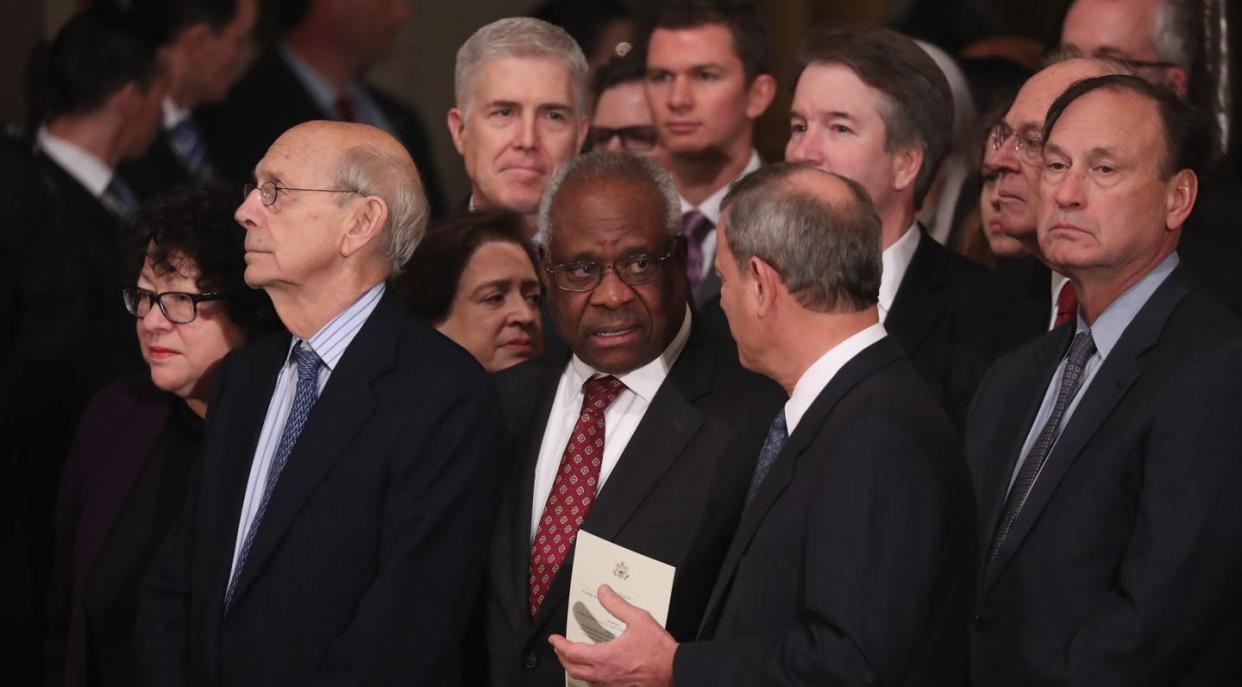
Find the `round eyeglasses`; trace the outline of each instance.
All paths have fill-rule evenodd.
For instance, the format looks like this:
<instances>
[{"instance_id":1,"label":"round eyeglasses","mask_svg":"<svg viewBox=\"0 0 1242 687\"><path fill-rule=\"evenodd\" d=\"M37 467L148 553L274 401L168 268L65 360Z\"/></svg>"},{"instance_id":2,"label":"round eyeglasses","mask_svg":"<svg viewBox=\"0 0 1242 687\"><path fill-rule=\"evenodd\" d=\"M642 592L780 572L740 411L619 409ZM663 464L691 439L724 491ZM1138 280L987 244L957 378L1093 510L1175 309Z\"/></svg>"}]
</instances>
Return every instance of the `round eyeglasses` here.
<instances>
[{"instance_id":1,"label":"round eyeglasses","mask_svg":"<svg viewBox=\"0 0 1242 687\"><path fill-rule=\"evenodd\" d=\"M1042 159L1042 139L1040 135L1032 132L1018 132L1004 122L999 122L990 129L988 140L993 151L999 152L1012 135L1014 141L1015 149L1023 161L1033 164L1038 164Z\"/></svg>"},{"instance_id":2,"label":"round eyeglasses","mask_svg":"<svg viewBox=\"0 0 1242 687\"><path fill-rule=\"evenodd\" d=\"M188 324L197 318L197 303L225 298L225 293L213 292L195 294L172 291L157 293L137 287L127 287L121 291L128 312L136 318L144 318L150 311L153 303L158 303L159 309L168 321L177 324Z\"/></svg>"},{"instance_id":3,"label":"round eyeglasses","mask_svg":"<svg viewBox=\"0 0 1242 687\"><path fill-rule=\"evenodd\" d=\"M612 269L623 283L633 286L648 283L656 279L663 264L672 258L674 249L670 248L669 252L662 256L654 256L644 253L637 253L625 256L612 263L604 263L594 260L582 260L556 264L544 270L551 275L556 286L562 290L574 292L584 292L593 290L600 284L606 270Z\"/></svg>"},{"instance_id":4,"label":"round eyeglasses","mask_svg":"<svg viewBox=\"0 0 1242 687\"><path fill-rule=\"evenodd\" d=\"M281 186L272 181L268 181L261 184L248 183L243 186L243 200L249 197L253 191L258 190L262 204L266 207L270 207L275 203L280 192L296 191L303 192L340 193L356 194L360 192L353 190L300 188Z\"/></svg>"}]
</instances>

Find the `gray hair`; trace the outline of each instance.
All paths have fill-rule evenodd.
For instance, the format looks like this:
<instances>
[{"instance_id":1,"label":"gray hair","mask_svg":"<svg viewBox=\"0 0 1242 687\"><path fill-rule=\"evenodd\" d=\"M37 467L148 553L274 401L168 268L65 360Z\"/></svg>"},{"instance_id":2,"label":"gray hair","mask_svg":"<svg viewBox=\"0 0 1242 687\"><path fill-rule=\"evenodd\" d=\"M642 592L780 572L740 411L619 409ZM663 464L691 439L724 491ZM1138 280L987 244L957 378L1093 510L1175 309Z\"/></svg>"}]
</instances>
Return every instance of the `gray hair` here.
<instances>
[{"instance_id":1,"label":"gray hair","mask_svg":"<svg viewBox=\"0 0 1242 687\"><path fill-rule=\"evenodd\" d=\"M859 311L877 303L882 269L881 254L881 221L866 191L857 183L838 175L822 171L807 163L781 163L762 168L738 181L725 197L722 206L727 214L725 236L739 268L744 270L751 257L759 257L779 274L789 292L802 307L817 312ZM851 191L852 202L830 201L791 181L793 176L804 174L826 174L841 182Z\"/></svg>"},{"instance_id":2,"label":"gray hair","mask_svg":"<svg viewBox=\"0 0 1242 687\"><path fill-rule=\"evenodd\" d=\"M538 242L547 247L552 228L550 220L551 210L563 188L587 183L610 182L649 184L660 196L664 206L665 228L671 237L677 237L682 231L681 202L672 178L667 171L647 158L622 151L597 150L578 157L560 168L556 174L546 186L539 210L539 229Z\"/></svg>"},{"instance_id":3,"label":"gray hair","mask_svg":"<svg viewBox=\"0 0 1242 687\"><path fill-rule=\"evenodd\" d=\"M1152 43L1155 55L1161 61L1170 62L1189 72L1197 56L1197 47L1200 42L1199 18L1191 3L1186 0L1162 0L1156 15L1152 38Z\"/></svg>"},{"instance_id":4,"label":"gray hair","mask_svg":"<svg viewBox=\"0 0 1242 687\"><path fill-rule=\"evenodd\" d=\"M538 19L526 17L514 17L497 20L479 29L458 49L454 73L455 103L464 113L470 105L478 70L485 64L493 60L514 57L533 57L553 59L563 64L569 72L576 113L583 116L587 111L587 89L588 67L585 56L576 41L562 28Z\"/></svg>"},{"instance_id":5,"label":"gray hair","mask_svg":"<svg viewBox=\"0 0 1242 687\"><path fill-rule=\"evenodd\" d=\"M337 162L334 176L339 188L351 189L365 196L375 195L384 200L388 210L387 226L381 237L380 254L389 261L391 277L399 274L425 233L429 214L429 207L418 171L408 157L386 152L372 145L356 145L342 152Z\"/></svg>"}]
</instances>

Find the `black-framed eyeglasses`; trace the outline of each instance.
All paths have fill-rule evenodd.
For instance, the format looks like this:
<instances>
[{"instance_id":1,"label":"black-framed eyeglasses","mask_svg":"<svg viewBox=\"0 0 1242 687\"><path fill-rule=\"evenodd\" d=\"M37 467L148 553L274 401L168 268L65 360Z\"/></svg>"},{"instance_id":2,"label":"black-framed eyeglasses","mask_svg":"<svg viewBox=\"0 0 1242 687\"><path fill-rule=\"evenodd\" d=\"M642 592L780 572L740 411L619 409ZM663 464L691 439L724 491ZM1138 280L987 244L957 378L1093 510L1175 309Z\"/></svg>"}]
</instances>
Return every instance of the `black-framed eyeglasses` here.
<instances>
[{"instance_id":1,"label":"black-framed eyeglasses","mask_svg":"<svg viewBox=\"0 0 1242 687\"><path fill-rule=\"evenodd\" d=\"M1000 151L1008 139L1012 136L1014 140L1015 149L1023 160L1029 163L1036 164L1042 160L1042 138L1040 134L1017 132L1005 122L999 122L993 126L989 133L988 140L993 151Z\"/></svg>"},{"instance_id":2,"label":"black-framed eyeglasses","mask_svg":"<svg viewBox=\"0 0 1242 687\"><path fill-rule=\"evenodd\" d=\"M584 260L555 264L544 269L551 275L556 286L562 290L574 292L586 292L594 289L601 283L605 270L612 269L620 280L627 285L634 286L652 282L656 279L663 265L674 256L676 242L664 256L655 256L645 253L636 253L625 256L612 263L604 263L594 260Z\"/></svg>"},{"instance_id":3,"label":"black-framed eyeglasses","mask_svg":"<svg viewBox=\"0 0 1242 687\"><path fill-rule=\"evenodd\" d=\"M124 302L129 313L137 318L144 318L150 311L153 303L157 303L165 318L172 323L185 324L194 321L197 316L197 303L225 298L226 294L219 292L211 292L195 294L184 292L171 291L156 293L137 287L127 287L122 290Z\"/></svg>"},{"instance_id":4,"label":"black-framed eyeglasses","mask_svg":"<svg viewBox=\"0 0 1242 687\"><path fill-rule=\"evenodd\" d=\"M309 192L358 194L356 190L299 188L280 186L270 180L261 184L246 183L243 187L243 200L249 197L253 191L258 190L262 204L266 207L270 207L276 202L278 193L292 191Z\"/></svg>"},{"instance_id":5,"label":"black-framed eyeglasses","mask_svg":"<svg viewBox=\"0 0 1242 687\"><path fill-rule=\"evenodd\" d=\"M619 138L622 148L627 151L636 153L649 152L654 149L658 141L657 133L654 126L636 125L627 127L613 128L591 126L588 132L588 148L594 150L606 148L614 138Z\"/></svg>"}]
</instances>

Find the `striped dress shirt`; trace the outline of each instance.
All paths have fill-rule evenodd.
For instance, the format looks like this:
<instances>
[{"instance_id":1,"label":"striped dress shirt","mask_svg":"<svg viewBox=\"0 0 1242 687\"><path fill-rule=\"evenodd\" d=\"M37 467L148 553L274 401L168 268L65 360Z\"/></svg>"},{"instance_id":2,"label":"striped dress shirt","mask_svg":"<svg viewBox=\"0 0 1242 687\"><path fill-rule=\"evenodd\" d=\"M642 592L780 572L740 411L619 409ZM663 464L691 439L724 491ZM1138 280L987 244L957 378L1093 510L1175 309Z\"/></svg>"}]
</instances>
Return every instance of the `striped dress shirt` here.
<instances>
[{"instance_id":1,"label":"striped dress shirt","mask_svg":"<svg viewBox=\"0 0 1242 687\"><path fill-rule=\"evenodd\" d=\"M269 471L294 398L297 381L297 366L292 356L294 346L304 340L294 337L291 341L285 362L278 375L274 391L268 407L251 466L237 531L230 578L235 574L240 550L261 502ZM381 282L367 292L357 301L326 324L305 343L323 360L319 372L317 393L321 394L331 375L347 348L375 308L385 291L385 284Z\"/></svg>"}]
</instances>

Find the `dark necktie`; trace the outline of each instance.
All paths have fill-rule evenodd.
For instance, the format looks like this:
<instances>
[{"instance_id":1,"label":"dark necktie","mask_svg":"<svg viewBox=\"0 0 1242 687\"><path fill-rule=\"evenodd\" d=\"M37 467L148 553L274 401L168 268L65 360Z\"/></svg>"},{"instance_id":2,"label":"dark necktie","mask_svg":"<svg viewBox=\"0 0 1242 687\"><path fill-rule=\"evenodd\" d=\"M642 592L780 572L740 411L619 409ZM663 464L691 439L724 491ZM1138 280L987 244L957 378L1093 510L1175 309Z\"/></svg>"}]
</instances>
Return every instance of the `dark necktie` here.
<instances>
[{"instance_id":1,"label":"dark necktie","mask_svg":"<svg viewBox=\"0 0 1242 687\"><path fill-rule=\"evenodd\" d=\"M129 217L137 210L139 204L137 198L126 182L114 174L108 183L100 197L100 201L110 212L119 217Z\"/></svg>"},{"instance_id":2,"label":"dark necktie","mask_svg":"<svg viewBox=\"0 0 1242 687\"><path fill-rule=\"evenodd\" d=\"M713 222L698 210L691 210L683 215L683 230L687 243L687 274L692 295L696 293L703 278L704 262L704 251L703 242L705 237L714 227Z\"/></svg>"},{"instance_id":3,"label":"dark necktie","mask_svg":"<svg viewBox=\"0 0 1242 687\"><path fill-rule=\"evenodd\" d=\"M584 397L581 411L565 449L551 490L546 501L532 544L529 567L529 610L532 617L537 613L583 522L595 500L601 471L605 437L605 411L626 387L612 375L590 379L583 385Z\"/></svg>"},{"instance_id":4,"label":"dark necktie","mask_svg":"<svg viewBox=\"0 0 1242 687\"><path fill-rule=\"evenodd\" d=\"M169 141L174 154L182 165L194 180L201 183L211 182L215 174L207 158L207 149L204 136L192 118L186 117L169 131Z\"/></svg>"},{"instance_id":5,"label":"dark necktie","mask_svg":"<svg viewBox=\"0 0 1242 687\"><path fill-rule=\"evenodd\" d=\"M1063 415L1080 388L1086 363L1096 350L1092 335L1088 329L1077 334L1072 341L1052 412L1042 428L1019 470L1008 495L1000 524L994 538L988 561L990 565L1014 524L1060 432Z\"/></svg>"},{"instance_id":6,"label":"dark necktie","mask_svg":"<svg viewBox=\"0 0 1242 687\"><path fill-rule=\"evenodd\" d=\"M771 423L768 433L759 455L746 499L747 506L757 492L763 480L780 453L788 437L786 417L783 407Z\"/></svg>"},{"instance_id":7,"label":"dark necktie","mask_svg":"<svg viewBox=\"0 0 1242 687\"><path fill-rule=\"evenodd\" d=\"M358 122L357 116L356 106L350 97L342 92L336 99L334 104L343 121L350 122Z\"/></svg>"},{"instance_id":8,"label":"dark necktie","mask_svg":"<svg viewBox=\"0 0 1242 687\"><path fill-rule=\"evenodd\" d=\"M1066 281L1063 285L1058 294L1056 316L1053 328L1058 327L1075 319L1079 303L1072 282Z\"/></svg>"},{"instance_id":9,"label":"dark necktie","mask_svg":"<svg viewBox=\"0 0 1242 687\"><path fill-rule=\"evenodd\" d=\"M298 377L293 401L268 472L263 493L257 510L241 546L234 571L226 590L225 601L225 613L230 609L237 582L244 568L253 540L263 518L278 479L305 425L317 398L319 369L322 363L318 355L303 342L299 342L293 351Z\"/></svg>"}]
</instances>

